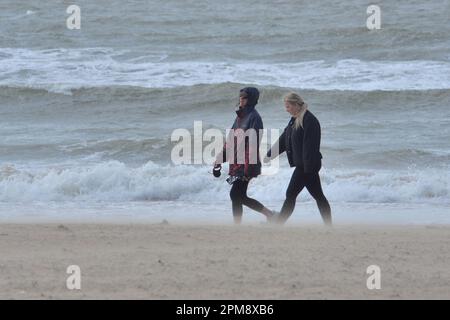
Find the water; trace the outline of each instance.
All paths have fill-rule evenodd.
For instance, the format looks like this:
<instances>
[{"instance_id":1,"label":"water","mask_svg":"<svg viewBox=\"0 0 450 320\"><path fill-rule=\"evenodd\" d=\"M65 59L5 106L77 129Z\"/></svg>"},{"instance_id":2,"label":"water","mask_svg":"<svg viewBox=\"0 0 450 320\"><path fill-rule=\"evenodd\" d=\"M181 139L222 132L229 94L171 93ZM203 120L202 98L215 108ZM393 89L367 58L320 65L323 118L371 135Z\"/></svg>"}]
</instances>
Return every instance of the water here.
<instances>
[{"instance_id":1,"label":"water","mask_svg":"<svg viewBox=\"0 0 450 320\"><path fill-rule=\"evenodd\" d=\"M337 223L450 223L450 50L450 4L437 1L395 1L382 3L382 30L368 31L365 26L367 2L359 1L310 3L306 1L249 2L167 1L163 3L103 1L78 1L81 11L81 30L68 30L65 25L67 1L45 2L4 0L0 7L0 220L41 219L133 219L151 221L165 217L180 221L230 221L229 186L221 179L213 179L209 165L173 166L170 159L172 130L179 128L193 129L194 121L202 121L204 129L218 128L224 131L233 122L233 111L239 87L257 85L262 94L258 107L266 128L283 128L289 119L282 106L282 96L293 89L302 95L322 124L323 188L331 203ZM280 158L281 167L276 175L265 174L251 183L250 194L274 209L280 208L291 173L285 158ZM321 222L309 195L302 193L292 221ZM248 221L261 221L261 217L248 211Z\"/></svg>"}]
</instances>

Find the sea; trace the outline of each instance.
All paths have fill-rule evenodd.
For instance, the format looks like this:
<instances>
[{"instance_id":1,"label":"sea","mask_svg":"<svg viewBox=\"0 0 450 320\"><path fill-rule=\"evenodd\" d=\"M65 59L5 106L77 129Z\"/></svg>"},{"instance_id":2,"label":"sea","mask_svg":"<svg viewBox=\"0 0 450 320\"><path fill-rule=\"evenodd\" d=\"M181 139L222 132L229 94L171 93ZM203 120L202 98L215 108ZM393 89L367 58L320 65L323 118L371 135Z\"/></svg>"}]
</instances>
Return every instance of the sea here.
<instances>
[{"instance_id":1,"label":"sea","mask_svg":"<svg viewBox=\"0 0 450 320\"><path fill-rule=\"evenodd\" d=\"M184 129L193 133L195 121L201 123L203 130L214 128L225 132L233 123L240 88L255 86L262 92L257 107L266 129L283 130L289 120L282 99L289 92L298 92L321 123L323 166L320 172L323 190L331 205L335 224L450 224L450 1L432 0L365 1L361 0L331 1L282 0L278 1L206 1L202 0L130 1L102 0L50 1L0 0L0 222L36 222L59 221L82 222L232 224L231 204L225 166L220 178L213 178L211 163L174 164L172 154L176 142L171 138L175 130ZM280 210L292 170L283 154L275 171L265 165L261 176L251 181L248 194L274 210ZM322 224L315 201L304 189L297 200L297 206L288 224ZM367 7L374 4L379 8L380 28L370 30L366 22L372 16ZM265 224L264 216L245 208L244 223ZM68 7L78 5L79 28L73 28L73 13Z\"/></svg>"}]
</instances>

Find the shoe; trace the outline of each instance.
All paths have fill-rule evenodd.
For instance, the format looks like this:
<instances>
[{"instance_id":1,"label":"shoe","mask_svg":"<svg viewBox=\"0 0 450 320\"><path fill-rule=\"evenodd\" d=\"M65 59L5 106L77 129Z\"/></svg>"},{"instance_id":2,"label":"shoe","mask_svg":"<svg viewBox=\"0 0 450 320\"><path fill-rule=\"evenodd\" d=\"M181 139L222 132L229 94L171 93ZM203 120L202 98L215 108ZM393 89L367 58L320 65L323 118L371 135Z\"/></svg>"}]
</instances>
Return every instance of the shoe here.
<instances>
[{"instance_id":1,"label":"shoe","mask_svg":"<svg viewBox=\"0 0 450 320\"><path fill-rule=\"evenodd\" d=\"M267 222L271 224L277 224L278 222L279 214L280 213L276 211L272 211L272 214L267 216Z\"/></svg>"}]
</instances>

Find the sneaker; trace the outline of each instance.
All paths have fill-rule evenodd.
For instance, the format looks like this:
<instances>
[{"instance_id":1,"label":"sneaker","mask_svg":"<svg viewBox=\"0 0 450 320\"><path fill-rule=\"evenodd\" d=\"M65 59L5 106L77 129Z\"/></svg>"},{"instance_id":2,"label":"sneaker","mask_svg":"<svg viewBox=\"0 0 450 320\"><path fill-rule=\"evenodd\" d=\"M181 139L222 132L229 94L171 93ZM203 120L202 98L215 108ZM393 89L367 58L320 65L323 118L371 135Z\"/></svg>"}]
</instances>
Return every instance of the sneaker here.
<instances>
[{"instance_id":1,"label":"sneaker","mask_svg":"<svg viewBox=\"0 0 450 320\"><path fill-rule=\"evenodd\" d=\"M267 222L271 224L275 224L278 223L279 212L275 211L272 210L272 214L268 216L267 217Z\"/></svg>"}]
</instances>

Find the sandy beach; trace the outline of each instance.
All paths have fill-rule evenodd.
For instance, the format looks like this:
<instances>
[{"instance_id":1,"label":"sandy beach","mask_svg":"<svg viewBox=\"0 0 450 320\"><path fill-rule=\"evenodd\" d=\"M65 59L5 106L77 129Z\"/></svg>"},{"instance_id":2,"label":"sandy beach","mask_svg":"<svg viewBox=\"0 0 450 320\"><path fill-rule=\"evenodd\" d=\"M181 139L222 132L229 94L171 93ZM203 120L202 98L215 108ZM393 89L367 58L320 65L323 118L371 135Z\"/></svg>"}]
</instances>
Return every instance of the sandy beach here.
<instances>
[{"instance_id":1,"label":"sandy beach","mask_svg":"<svg viewBox=\"0 0 450 320\"><path fill-rule=\"evenodd\" d=\"M317 226L296 226L276 227L261 225L248 225L239 227L220 225L123 224L0 224L0 299L450 299L450 227L437 225L421 226L339 226L329 229ZM81 290L69 290L66 285L67 269L71 265L79 265L81 272ZM365 272L369 265L378 265L381 271L381 289L368 290L366 283L370 275Z\"/></svg>"}]
</instances>

